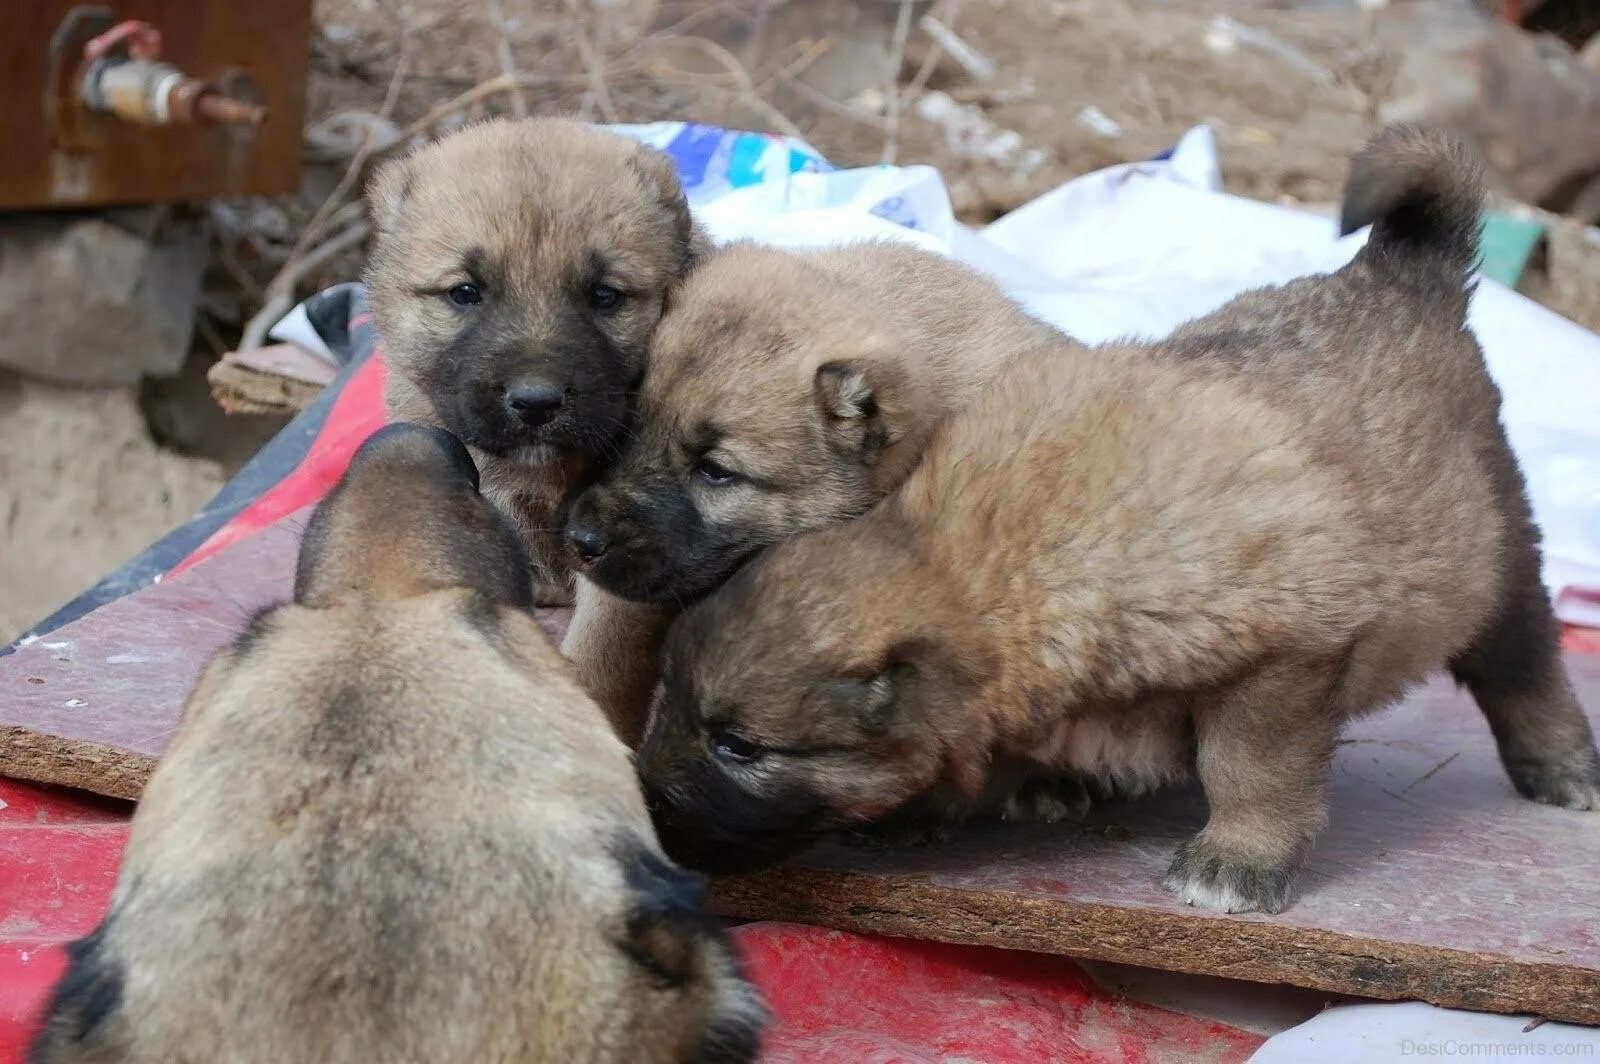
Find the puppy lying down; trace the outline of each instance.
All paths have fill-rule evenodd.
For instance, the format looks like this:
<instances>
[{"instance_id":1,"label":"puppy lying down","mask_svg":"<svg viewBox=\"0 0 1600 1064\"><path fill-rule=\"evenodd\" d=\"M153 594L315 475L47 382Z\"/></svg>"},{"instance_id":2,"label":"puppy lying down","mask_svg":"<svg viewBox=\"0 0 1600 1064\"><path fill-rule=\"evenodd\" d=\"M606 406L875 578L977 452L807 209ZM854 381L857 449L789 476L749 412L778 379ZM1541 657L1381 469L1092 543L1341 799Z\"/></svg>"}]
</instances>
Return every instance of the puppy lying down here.
<instances>
[{"instance_id":1,"label":"puppy lying down","mask_svg":"<svg viewBox=\"0 0 1600 1064\"><path fill-rule=\"evenodd\" d=\"M624 747L575 684L532 617L530 568L513 526L478 493L476 469L462 444L441 430L396 424L368 440L306 531L292 602L265 612L206 668L139 807L109 912L97 930L76 944L32 1056L35 1061L238 1062L750 1061L762 1012L719 928L700 908L697 882L661 857Z\"/></svg>"},{"instance_id":2,"label":"puppy lying down","mask_svg":"<svg viewBox=\"0 0 1600 1064\"><path fill-rule=\"evenodd\" d=\"M1328 815L1330 765L1343 722L1392 702L1433 670L1447 667L1487 716L1512 783L1526 797L1576 810L1600 808L1600 756L1563 670L1523 480L1498 419L1499 395L1465 322L1482 194L1477 168L1454 144L1413 128L1384 132L1356 159L1346 200L1346 229L1374 221L1370 244L1341 271L1247 294L1160 342L1021 354L979 399L944 424L903 486L863 518L774 546L679 620L666 645L664 700L645 737L640 768L667 851L689 864L718 869L771 862L831 828L957 821L1039 779L1077 772L1136 793L1197 772L1209 805L1209 822L1175 855L1165 884L1187 902L1227 911L1283 909L1297 869Z\"/></svg>"}]
</instances>

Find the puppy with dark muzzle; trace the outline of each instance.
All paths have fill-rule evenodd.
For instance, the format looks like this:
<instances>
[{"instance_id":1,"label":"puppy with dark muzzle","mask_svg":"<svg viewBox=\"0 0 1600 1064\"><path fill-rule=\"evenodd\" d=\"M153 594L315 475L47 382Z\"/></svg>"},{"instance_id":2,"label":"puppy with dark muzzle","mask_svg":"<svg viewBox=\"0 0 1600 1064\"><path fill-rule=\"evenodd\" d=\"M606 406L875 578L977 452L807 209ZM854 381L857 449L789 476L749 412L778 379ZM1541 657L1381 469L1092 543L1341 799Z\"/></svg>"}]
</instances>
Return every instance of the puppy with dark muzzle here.
<instances>
[{"instance_id":1,"label":"puppy with dark muzzle","mask_svg":"<svg viewBox=\"0 0 1600 1064\"><path fill-rule=\"evenodd\" d=\"M382 169L370 190L378 234L366 278L389 369L387 402L391 418L445 427L466 443L482 471L485 493L518 524L535 566L536 595L543 606L571 602L571 574L558 529L561 503L614 448L668 292L706 247L693 224L671 159L628 138L568 120L541 118L473 125Z\"/></svg>"},{"instance_id":2,"label":"puppy with dark muzzle","mask_svg":"<svg viewBox=\"0 0 1600 1064\"><path fill-rule=\"evenodd\" d=\"M1342 722L1385 705L1441 666L1469 689L1489 721L1512 784L1526 797L1575 810L1600 808L1600 754L1563 670L1524 484L1498 417L1500 398L1465 322L1482 199L1476 165L1450 141L1402 127L1382 134L1356 159L1345 207L1346 229L1375 221L1368 246L1341 271L1247 294L1160 342L1022 355L977 401L945 423L902 488L863 518L773 547L676 623L666 651L666 693L638 756L666 850L688 863L717 868L771 861L826 830L905 817L961 817L993 796L996 778L1070 768L1136 792L1197 771L1210 807L1206 827L1177 853L1165 883L1186 902L1230 912L1284 908L1296 870L1327 817L1330 769Z\"/></svg>"},{"instance_id":3,"label":"puppy with dark muzzle","mask_svg":"<svg viewBox=\"0 0 1600 1064\"><path fill-rule=\"evenodd\" d=\"M738 243L721 249L695 270L676 291L653 341L632 431L619 459L571 505L566 534L581 564L578 608L563 650L626 737L639 735L658 676L658 643L676 609L716 588L759 549L796 533L859 515L899 484L916 464L934 426L977 394L1003 361L1033 346L1063 344L1059 332L1031 317L990 282L947 258L900 244L875 243L801 253Z\"/></svg>"},{"instance_id":4,"label":"puppy with dark muzzle","mask_svg":"<svg viewBox=\"0 0 1600 1064\"><path fill-rule=\"evenodd\" d=\"M699 881L662 858L626 752L534 621L527 559L511 524L479 495L473 462L457 440L438 429L395 424L368 440L307 528L292 602L265 612L206 668L138 808L109 913L94 933L74 945L31 1059L42 1064L91 1061L376 1064L561 1061L752 1061L763 1011L720 927L701 907Z\"/></svg>"}]
</instances>

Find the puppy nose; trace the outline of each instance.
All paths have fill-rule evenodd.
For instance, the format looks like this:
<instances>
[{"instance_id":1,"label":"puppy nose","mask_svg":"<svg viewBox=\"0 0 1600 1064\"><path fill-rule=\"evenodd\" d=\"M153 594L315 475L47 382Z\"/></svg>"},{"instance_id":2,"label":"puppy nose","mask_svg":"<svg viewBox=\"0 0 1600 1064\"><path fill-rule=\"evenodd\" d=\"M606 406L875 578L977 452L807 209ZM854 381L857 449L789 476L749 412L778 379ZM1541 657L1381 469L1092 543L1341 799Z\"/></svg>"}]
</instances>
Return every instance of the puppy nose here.
<instances>
[{"instance_id":1,"label":"puppy nose","mask_svg":"<svg viewBox=\"0 0 1600 1064\"><path fill-rule=\"evenodd\" d=\"M598 528L592 525L578 524L569 526L566 531L567 540L575 551L583 561L592 561L603 555L609 547L608 537Z\"/></svg>"},{"instance_id":2,"label":"puppy nose","mask_svg":"<svg viewBox=\"0 0 1600 1064\"><path fill-rule=\"evenodd\" d=\"M547 381L532 381L510 385L506 390L505 401L514 414L530 427L537 427L547 423L555 417L564 402L562 389Z\"/></svg>"}]
</instances>

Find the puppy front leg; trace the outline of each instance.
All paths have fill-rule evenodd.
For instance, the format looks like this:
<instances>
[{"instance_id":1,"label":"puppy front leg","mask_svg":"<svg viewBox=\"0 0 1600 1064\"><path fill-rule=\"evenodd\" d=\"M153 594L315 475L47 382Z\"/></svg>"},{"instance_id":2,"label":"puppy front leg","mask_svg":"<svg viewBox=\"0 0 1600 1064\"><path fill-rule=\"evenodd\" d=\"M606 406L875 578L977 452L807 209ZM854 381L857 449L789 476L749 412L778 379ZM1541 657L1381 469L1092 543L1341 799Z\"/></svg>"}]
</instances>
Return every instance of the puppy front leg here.
<instances>
[{"instance_id":1,"label":"puppy front leg","mask_svg":"<svg viewBox=\"0 0 1600 1064\"><path fill-rule=\"evenodd\" d=\"M1329 704L1330 679L1340 671L1335 663L1322 668L1276 666L1255 675L1196 707L1197 768L1211 811L1205 828L1180 848L1163 882L1187 904L1228 912L1260 911L1275 914L1287 906L1297 871L1312 842L1327 820L1330 770L1339 724Z\"/></svg>"},{"instance_id":2,"label":"puppy front leg","mask_svg":"<svg viewBox=\"0 0 1600 1064\"><path fill-rule=\"evenodd\" d=\"M630 602L612 595L580 576L577 581L574 614L561 648L586 692L598 703L621 739L631 748L636 748L643 735L659 673L659 655L666 632L677 611L673 607Z\"/></svg>"}]
</instances>

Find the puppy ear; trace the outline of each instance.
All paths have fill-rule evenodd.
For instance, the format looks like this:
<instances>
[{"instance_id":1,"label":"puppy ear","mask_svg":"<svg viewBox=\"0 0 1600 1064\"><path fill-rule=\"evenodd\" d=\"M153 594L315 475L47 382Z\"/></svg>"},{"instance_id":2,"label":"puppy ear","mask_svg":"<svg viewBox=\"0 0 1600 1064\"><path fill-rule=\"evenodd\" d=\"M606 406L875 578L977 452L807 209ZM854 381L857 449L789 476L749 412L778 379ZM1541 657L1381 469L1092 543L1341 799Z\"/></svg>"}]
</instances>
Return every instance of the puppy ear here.
<instances>
[{"instance_id":1,"label":"puppy ear","mask_svg":"<svg viewBox=\"0 0 1600 1064\"><path fill-rule=\"evenodd\" d=\"M54 988L44 1023L28 1059L40 1061L59 1059L80 1059L87 1055L108 1052L108 1060L118 1056L107 1042L107 1033L122 1005L123 977L121 967L106 955L105 936L111 916L91 933L67 946L68 969Z\"/></svg>"},{"instance_id":2,"label":"puppy ear","mask_svg":"<svg viewBox=\"0 0 1600 1064\"><path fill-rule=\"evenodd\" d=\"M896 442L903 435L894 415L893 392L900 376L888 363L858 359L830 361L818 367L814 380L815 399L837 449L868 465L876 462L884 448Z\"/></svg>"},{"instance_id":3,"label":"puppy ear","mask_svg":"<svg viewBox=\"0 0 1600 1064\"><path fill-rule=\"evenodd\" d=\"M870 677L842 681L840 693L858 727L868 736L879 737L887 735L900 723L912 703L909 697L909 688L916 678L917 666L908 656L897 655Z\"/></svg>"},{"instance_id":4,"label":"puppy ear","mask_svg":"<svg viewBox=\"0 0 1600 1064\"><path fill-rule=\"evenodd\" d=\"M412 159L408 156L392 160L381 167L369 184L368 197L372 218L377 231L381 233L391 233L396 230L402 209L411 191L414 178Z\"/></svg>"},{"instance_id":5,"label":"puppy ear","mask_svg":"<svg viewBox=\"0 0 1600 1064\"><path fill-rule=\"evenodd\" d=\"M886 733L896 717L901 695L909 678L910 664L901 662L890 665L868 680L863 681L858 708L859 719L864 730L870 734L879 735Z\"/></svg>"},{"instance_id":6,"label":"puppy ear","mask_svg":"<svg viewBox=\"0 0 1600 1064\"><path fill-rule=\"evenodd\" d=\"M632 900L620 947L659 989L685 987L701 975L701 951L707 939L718 939L723 932L706 908L704 878L679 868L637 841L627 844L623 853L624 875Z\"/></svg>"},{"instance_id":7,"label":"puppy ear","mask_svg":"<svg viewBox=\"0 0 1600 1064\"><path fill-rule=\"evenodd\" d=\"M649 188L653 189L660 204L672 217L676 235L681 244L683 259L680 273L686 273L710 254L711 244L708 236L694 223L675 162L666 153L641 145L633 157L633 165L643 178Z\"/></svg>"}]
</instances>

